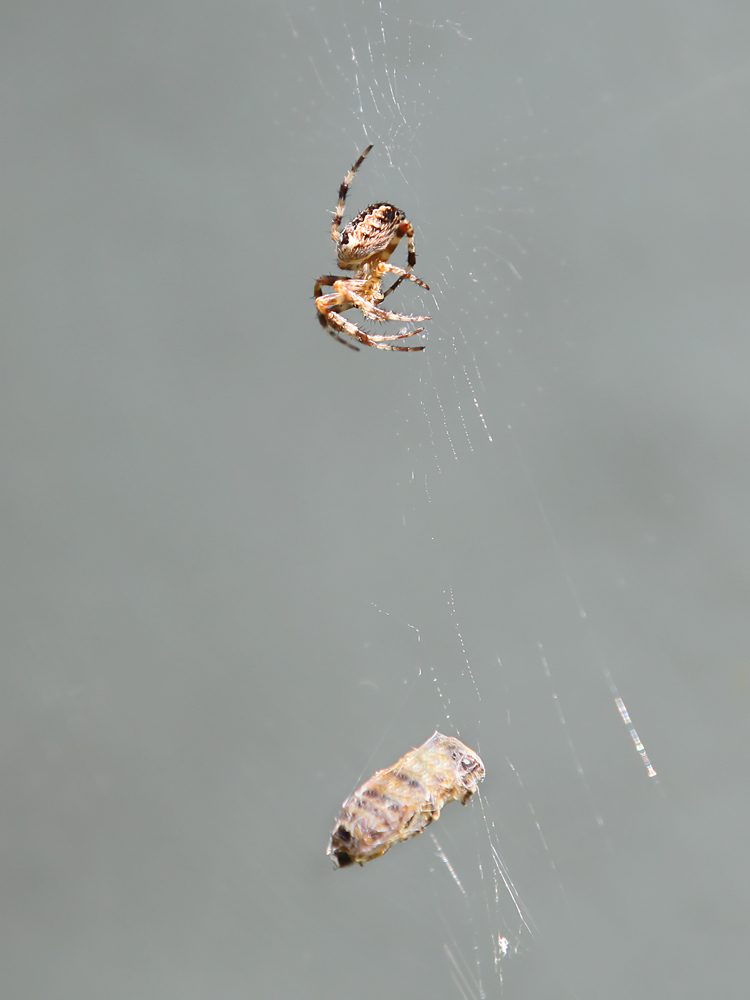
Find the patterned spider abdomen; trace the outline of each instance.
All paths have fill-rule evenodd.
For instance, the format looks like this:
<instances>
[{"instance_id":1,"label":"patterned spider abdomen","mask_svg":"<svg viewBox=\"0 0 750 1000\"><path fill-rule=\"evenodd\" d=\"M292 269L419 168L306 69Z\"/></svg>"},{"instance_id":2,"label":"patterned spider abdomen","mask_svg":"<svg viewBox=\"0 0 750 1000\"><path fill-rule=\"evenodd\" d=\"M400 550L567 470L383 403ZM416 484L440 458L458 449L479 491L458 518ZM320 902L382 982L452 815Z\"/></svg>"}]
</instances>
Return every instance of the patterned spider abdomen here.
<instances>
[{"instance_id":1,"label":"patterned spider abdomen","mask_svg":"<svg viewBox=\"0 0 750 1000\"><path fill-rule=\"evenodd\" d=\"M411 227L407 222L404 229L405 217L404 213L393 205L382 203L369 206L352 219L341 233L337 242L338 265L343 269L354 269L373 256L382 256L392 243L391 252ZM389 252L384 258L390 256Z\"/></svg>"},{"instance_id":2,"label":"patterned spider abdomen","mask_svg":"<svg viewBox=\"0 0 750 1000\"><path fill-rule=\"evenodd\" d=\"M408 753L393 766L378 772L345 801L331 837L327 852L337 868L366 862L382 855L394 844L420 834L434 820L438 819L444 804L455 799L465 805L485 775L484 765L478 755L457 739L445 736L436 731L426 743Z\"/></svg>"}]
</instances>

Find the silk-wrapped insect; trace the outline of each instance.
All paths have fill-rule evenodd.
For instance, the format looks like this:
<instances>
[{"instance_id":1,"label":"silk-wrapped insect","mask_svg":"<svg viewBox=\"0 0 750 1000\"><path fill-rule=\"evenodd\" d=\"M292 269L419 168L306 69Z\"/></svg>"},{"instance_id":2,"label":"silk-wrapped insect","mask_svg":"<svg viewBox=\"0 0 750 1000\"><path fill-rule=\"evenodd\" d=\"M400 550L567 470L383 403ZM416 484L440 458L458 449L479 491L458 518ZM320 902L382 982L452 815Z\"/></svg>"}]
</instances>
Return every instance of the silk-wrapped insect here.
<instances>
[{"instance_id":1,"label":"silk-wrapped insect","mask_svg":"<svg viewBox=\"0 0 750 1000\"><path fill-rule=\"evenodd\" d=\"M423 745L409 752L394 765L378 772L345 801L331 836L327 852L337 868L368 861L381 856L396 843L407 840L423 832L431 822L439 818L442 807L452 799L466 804L485 775L485 768L479 756L456 738L446 736L436 731Z\"/></svg>"}]
</instances>

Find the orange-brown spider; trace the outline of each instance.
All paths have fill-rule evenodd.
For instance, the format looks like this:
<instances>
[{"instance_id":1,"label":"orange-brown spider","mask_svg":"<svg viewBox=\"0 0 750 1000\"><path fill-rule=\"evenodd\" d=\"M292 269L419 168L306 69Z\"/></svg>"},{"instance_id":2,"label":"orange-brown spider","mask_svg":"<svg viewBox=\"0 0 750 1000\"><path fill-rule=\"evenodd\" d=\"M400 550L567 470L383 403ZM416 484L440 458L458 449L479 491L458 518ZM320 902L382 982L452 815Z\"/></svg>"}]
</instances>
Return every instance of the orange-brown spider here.
<instances>
[{"instance_id":1,"label":"orange-brown spider","mask_svg":"<svg viewBox=\"0 0 750 1000\"><path fill-rule=\"evenodd\" d=\"M340 187L339 198L331 230L332 238L337 245L338 266L343 270L355 270L352 279L337 275L323 275L316 281L314 294L320 323L336 340L356 350L360 349L339 335L345 334L361 343L381 349L403 351L421 351L425 346L405 347L390 343L422 332L423 328L391 336L368 334L341 315L346 310L358 307L367 318L380 322L386 320L412 322L427 321L429 316L409 316L380 309L380 303L407 278L428 291L429 286L410 272L416 262L413 228L401 210L388 203L373 204L361 212L339 233L339 227L343 217L347 192L356 172L372 148L372 143L365 150L350 170ZM404 236L408 239L408 271L389 263L389 259ZM380 286L385 274L398 275L397 280L384 292ZM322 294L322 286L333 286L333 293Z\"/></svg>"}]
</instances>

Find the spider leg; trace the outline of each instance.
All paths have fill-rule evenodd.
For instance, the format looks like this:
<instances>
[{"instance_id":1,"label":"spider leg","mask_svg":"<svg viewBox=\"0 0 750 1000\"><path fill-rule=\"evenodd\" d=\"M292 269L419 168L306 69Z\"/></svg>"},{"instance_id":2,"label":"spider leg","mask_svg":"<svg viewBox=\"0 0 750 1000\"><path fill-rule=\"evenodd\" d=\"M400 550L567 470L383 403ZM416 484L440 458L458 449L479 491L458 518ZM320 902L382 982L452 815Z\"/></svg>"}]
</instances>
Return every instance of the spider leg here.
<instances>
[{"instance_id":1,"label":"spider leg","mask_svg":"<svg viewBox=\"0 0 750 1000\"><path fill-rule=\"evenodd\" d=\"M403 347L388 343L383 343L378 340L368 337L365 343L371 346L381 349L405 352L417 352L425 350L425 345ZM413 331L409 334L403 335L404 336L410 336L421 331Z\"/></svg>"},{"instance_id":2,"label":"spider leg","mask_svg":"<svg viewBox=\"0 0 750 1000\"><path fill-rule=\"evenodd\" d=\"M381 261L378 265L378 271L382 274L386 273L395 274L400 276L399 280L407 279L419 285L424 289L429 290L429 286L423 281L410 272L389 263L385 261ZM391 288L391 290L396 287L397 282Z\"/></svg>"},{"instance_id":3,"label":"spider leg","mask_svg":"<svg viewBox=\"0 0 750 1000\"><path fill-rule=\"evenodd\" d=\"M390 321L415 322L428 321L432 317L424 315L409 315L396 313L380 309L380 308L367 304L367 308L361 308L367 317L379 322Z\"/></svg>"},{"instance_id":4,"label":"spider leg","mask_svg":"<svg viewBox=\"0 0 750 1000\"><path fill-rule=\"evenodd\" d=\"M330 311L327 315L327 320L331 327L337 329L364 344L382 349L412 352L424 350L424 344L417 347L403 347L383 342L398 339L403 339L421 331L413 331L391 337L372 337L335 311Z\"/></svg>"},{"instance_id":5,"label":"spider leg","mask_svg":"<svg viewBox=\"0 0 750 1000\"><path fill-rule=\"evenodd\" d=\"M404 275L401 275L383 294L383 299L384 299L395 290L396 290L401 283L404 279Z\"/></svg>"},{"instance_id":6,"label":"spider leg","mask_svg":"<svg viewBox=\"0 0 750 1000\"><path fill-rule=\"evenodd\" d=\"M416 265L416 257L414 236L414 232L412 227L409 224L406 230L408 246L408 253L407 258L409 267L412 268Z\"/></svg>"},{"instance_id":7,"label":"spider leg","mask_svg":"<svg viewBox=\"0 0 750 1000\"><path fill-rule=\"evenodd\" d=\"M350 185L357 171L366 157L373 147L371 143L364 151L352 167L342 183L339 192L339 198L332 225L331 233L333 241L337 242L339 238L339 227L343 217L346 197ZM413 234L411 238L411 243L413 243Z\"/></svg>"},{"instance_id":8,"label":"spider leg","mask_svg":"<svg viewBox=\"0 0 750 1000\"><path fill-rule=\"evenodd\" d=\"M317 300L321 296L323 286L333 286L337 280L341 280L341 275L323 275L315 281L314 296Z\"/></svg>"},{"instance_id":9,"label":"spider leg","mask_svg":"<svg viewBox=\"0 0 750 1000\"><path fill-rule=\"evenodd\" d=\"M398 237L399 239L406 235L408 244L408 250L407 259L409 268L413 268L416 263L416 258L414 232L412 225L404 218L401 223L398 230ZM391 253L395 248L395 243L391 248Z\"/></svg>"},{"instance_id":10,"label":"spider leg","mask_svg":"<svg viewBox=\"0 0 750 1000\"><path fill-rule=\"evenodd\" d=\"M337 341L355 351L359 351L359 347L344 339L335 332L329 324L323 314L319 314L318 318L324 330L330 334Z\"/></svg>"},{"instance_id":11,"label":"spider leg","mask_svg":"<svg viewBox=\"0 0 750 1000\"><path fill-rule=\"evenodd\" d=\"M416 322L429 320L430 316L412 316L395 313L380 309L369 302L363 297L354 292L350 289L346 289L345 296L369 318L379 321L383 321L390 320L395 321Z\"/></svg>"},{"instance_id":12,"label":"spider leg","mask_svg":"<svg viewBox=\"0 0 750 1000\"><path fill-rule=\"evenodd\" d=\"M323 285L332 285L340 278L335 275L324 275L319 278L315 285L316 306L318 310L318 319L322 327L339 342L358 352L358 347L338 335L333 328L330 318L337 308L348 308L352 305L341 298L340 294L335 293L324 296L320 294Z\"/></svg>"},{"instance_id":13,"label":"spider leg","mask_svg":"<svg viewBox=\"0 0 750 1000\"><path fill-rule=\"evenodd\" d=\"M395 335L384 335L368 334L369 339L372 341L389 341L407 338L424 332L424 328L418 328L418 329Z\"/></svg>"}]
</instances>

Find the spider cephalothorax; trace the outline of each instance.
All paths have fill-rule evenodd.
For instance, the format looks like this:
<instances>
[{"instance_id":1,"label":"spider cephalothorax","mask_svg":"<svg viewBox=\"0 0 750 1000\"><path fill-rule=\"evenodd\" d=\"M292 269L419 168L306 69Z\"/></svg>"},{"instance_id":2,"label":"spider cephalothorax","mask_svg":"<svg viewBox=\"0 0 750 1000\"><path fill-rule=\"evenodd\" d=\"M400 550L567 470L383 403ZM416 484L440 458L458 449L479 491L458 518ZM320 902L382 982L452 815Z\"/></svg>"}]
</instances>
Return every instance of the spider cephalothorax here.
<instances>
[{"instance_id":1,"label":"spider cephalothorax","mask_svg":"<svg viewBox=\"0 0 750 1000\"><path fill-rule=\"evenodd\" d=\"M347 192L356 172L372 148L370 144L350 170L340 187L338 203L331 229L332 238L336 244L339 269L356 271L352 278L335 275L322 275L315 284L315 298L320 323L335 339L357 350L356 346L339 335L345 334L364 344L386 350L421 351L424 346L410 347L397 346L389 342L419 334L423 328L391 336L368 334L341 315L346 309L357 308L370 320L416 322L429 320L429 316L411 316L390 312L379 308L381 302L407 278L425 289L430 287L410 272L416 262L413 228L401 210L388 203L373 204L361 212L339 233ZM404 236L408 242L407 270L389 263L389 259ZM396 275L397 279L386 291L382 290L381 283L386 274ZM322 295L323 286L333 286L333 293Z\"/></svg>"}]
</instances>

